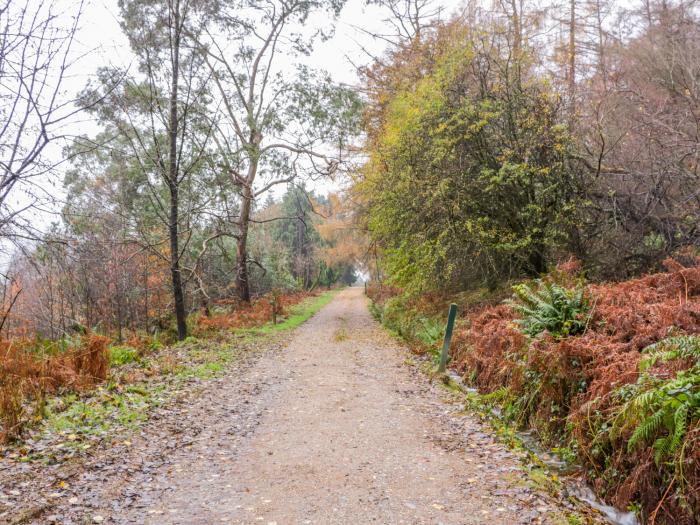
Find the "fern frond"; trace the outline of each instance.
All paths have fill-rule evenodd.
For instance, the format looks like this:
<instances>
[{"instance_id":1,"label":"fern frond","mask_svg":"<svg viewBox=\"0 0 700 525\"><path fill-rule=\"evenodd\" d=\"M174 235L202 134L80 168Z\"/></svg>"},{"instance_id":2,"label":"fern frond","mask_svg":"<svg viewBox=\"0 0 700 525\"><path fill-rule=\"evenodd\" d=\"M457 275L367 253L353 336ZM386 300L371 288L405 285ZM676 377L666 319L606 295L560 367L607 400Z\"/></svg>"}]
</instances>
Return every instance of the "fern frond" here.
<instances>
[{"instance_id":1,"label":"fern frond","mask_svg":"<svg viewBox=\"0 0 700 525\"><path fill-rule=\"evenodd\" d=\"M630 408L636 411L643 413L649 412L661 400L662 394L657 390L652 389L641 393L630 402Z\"/></svg>"},{"instance_id":2,"label":"fern frond","mask_svg":"<svg viewBox=\"0 0 700 525\"><path fill-rule=\"evenodd\" d=\"M640 363L640 370L643 372L658 362L667 362L676 359L690 359L700 363L700 337L694 336L677 336L664 339L646 347L643 351L645 357Z\"/></svg>"},{"instance_id":3,"label":"fern frond","mask_svg":"<svg viewBox=\"0 0 700 525\"><path fill-rule=\"evenodd\" d=\"M664 417L664 410L659 410L649 417L643 420L633 433L628 442L628 452L632 452L638 444L648 442L662 426Z\"/></svg>"},{"instance_id":4,"label":"fern frond","mask_svg":"<svg viewBox=\"0 0 700 525\"><path fill-rule=\"evenodd\" d=\"M671 435L667 436L656 439L651 448L655 451L654 458L655 464L658 466L663 458L669 455L671 444Z\"/></svg>"},{"instance_id":5,"label":"fern frond","mask_svg":"<svg viewBox=\"0 0 700 525\"><path fill-rule=\"evenodd\" d=\"M670 437L671 438L669 443L668 454L674 454L679 449L687 430L687 420L689 409L689 404L681 404L674 414L674 430Z\"/></svg>"}]
</instances>

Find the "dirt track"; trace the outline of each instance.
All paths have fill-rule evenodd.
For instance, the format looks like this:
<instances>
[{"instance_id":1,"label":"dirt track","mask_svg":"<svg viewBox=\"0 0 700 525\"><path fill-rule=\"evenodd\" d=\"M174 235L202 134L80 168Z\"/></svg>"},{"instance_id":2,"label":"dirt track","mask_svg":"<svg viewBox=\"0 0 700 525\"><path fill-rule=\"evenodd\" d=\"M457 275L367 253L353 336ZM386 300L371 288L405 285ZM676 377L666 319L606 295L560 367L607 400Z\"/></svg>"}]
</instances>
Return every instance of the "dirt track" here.
<instances>
[{"instance_id":1,"label":"dirt track","mask_svg":"<svg viewBox=\"0 0 700 525\"><path fill-rule=\"evenodd\" d=\"M35 523L264 524L508 524L554 522L556 503L529 488L517 458L494 441L476 420L459 413L461 405L405 361L411 355L390 339L371 317L361 289L351 288L343 291L317 315L294 332L285 348L265 352L258 360L212 383L190 401L168 410L123 452L102 456L72 482L76 496L69 505L57 505L55 512L45 511Z\"/></svg>"},{"instance_id":2,"label":"dirt track","mask_svg":"<svg viewBox=\"0 0 700 525\"><path fill-rule=\"evenodd\" d=\"M403 363L407 355L393 344L371 318L360 289L348 289L297 331L282 354L265 356L249 373L249 383L267 386L258 426L248 439L229 448L227 436L217 435L216 429L204 433L192 447L182 452L176 468L161 474L159 484L166 490L147 515L148 523L317 523L321 524L392 523L460 524L467 523L517 523L539 515L504 490L516 479L517 464L497 445L488 443L489 449L464 447L459 438L431 415L456 408L447 405ZM465 436L480 429L468 428ZM140 510L131 519L139 521ZM495 462L488 461L492 451Z\"/></svg>"}]
</instances>

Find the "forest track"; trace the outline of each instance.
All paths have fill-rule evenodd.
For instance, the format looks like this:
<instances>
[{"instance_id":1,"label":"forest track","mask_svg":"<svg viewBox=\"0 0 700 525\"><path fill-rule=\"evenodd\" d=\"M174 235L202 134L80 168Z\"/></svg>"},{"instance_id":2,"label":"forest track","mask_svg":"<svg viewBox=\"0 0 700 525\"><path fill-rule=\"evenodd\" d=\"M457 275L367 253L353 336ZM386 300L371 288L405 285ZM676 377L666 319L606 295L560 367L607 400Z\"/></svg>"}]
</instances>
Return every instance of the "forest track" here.
<instances>
[{"instance_id":1,"label":"forest track","mask_svg":"<svg viewBox=\"0 0 700 525\"><path fill-rule=\"evenodd\" d=\"M268 524L493 524L566 523L566 510L553 498L533 487L516 454L506 449L474 418L464 414L455 396L431 382L417 367L406 364L410 355L381 329L368 312L367 301L359 288L351 288L340 292L331 303L293 333L285 346L272 348L253 361L217 380L149 425L127 448L101 456L71 481L74 497L26 516L25 523Z\"/></svg>"}]
</instances>

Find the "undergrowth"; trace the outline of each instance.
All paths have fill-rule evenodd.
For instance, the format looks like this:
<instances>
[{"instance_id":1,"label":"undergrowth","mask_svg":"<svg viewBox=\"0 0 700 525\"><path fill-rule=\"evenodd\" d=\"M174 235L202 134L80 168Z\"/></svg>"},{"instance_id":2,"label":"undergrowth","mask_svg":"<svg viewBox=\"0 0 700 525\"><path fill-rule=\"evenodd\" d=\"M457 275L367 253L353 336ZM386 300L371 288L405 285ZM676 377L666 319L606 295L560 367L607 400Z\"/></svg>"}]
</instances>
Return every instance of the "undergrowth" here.
<instances>
[{"instance_id":1,"label":"undergrowth","mask_svg":"<svg viewBox=\"0 0 700 525\"><path fill-rule=\"evenodd\" d=\"M240 357L243 351L261 338L298 327L334 298L335 290L317 295L305 293L276 296L273 301L261 297L249 307L234 310L232 304L221 308L210 318L196 318L189 321L199 327L196 334L165 348L159 335L133 334L122 342L110 345L110 338L88 333L55 341L35 340L0 342L0 445L22 438L27 433L37 436L55 434L72 436L66 442L66 449L81 449L82 436L102 436L108 428L129 428L144 421L149 410L160 396L154 396L158 387L157 378L171 376L176 384L193 380L205 380L222 375L228 365Z\"/></svg>"},{"instance_id":2,"label":"undergrowth","mask_svg":"<svg viewBox=\"0 0 700 525\"><path fill-rule=\"evenodd\" d=\"M416 303L415 299L398 295L387 300L380 309L375 306L375 317L387 328L411 344L417 351L429 351L437 354L437 344L442 338L444 334L444 321L439 318L440 312L434 303L429 309Z\"/></svg>"},{"instance_id":3,"label":"undergrowth","mask_svg":"<svg viewBox=\"0 0 700 525\"><path fill-rule=\"evenodd\" d=\"M688 430L697 424L700 417L700 338L693 336L680 336L668 338L648 347L644 350L645 355L640 364L640 377L636 383L619 388L616 393L624 403L615 421L611 431L615 436L625 435L628 431L632 431L627 443L629 453L642 446L651 445L657 467L663 461L671 459L676 465L678 474L682 475L683 450L688 446L686 439ZM659 365L672 363L678 360L686 360L690 362L690 369L678 371L674 377L653 370Z\"/></svg>"},{"instance_id":4,"label":"undergrowth","mask_svg":"<svg viewBox=\"0 0 700 525\"><path fill-rule=\"evenodd\" d=\"M514 298L506 303L514 310L518 317L515 322L526 336L533 337L545 333L557 339L580 334L585 330L587 323L589 306L582 286L571 289L553 281L537 280L534 284L524 283L513 286Z\"/></svg>"},{"instance_id":5,"label":"undergrowth","mask_svg":"<svg viewBox=\"0 0 700 525\"><path fill-rule=\"evenodd\" d=\"M658 524L700 524L700 266L684 267L669 259L666 272L618 283L585 285L571 262L541 280L517 284L509 301L473 308L457 324L452 342L450 366L481 392L484 402L497 409L503 419L520 428L531 430L542 442L581 464L598 495L618 507L636 509L642 518ZM407 298L398 293L375 296L370 288L378 317L389 327L412 342L423 327L421 319L434 310L435 299ZM442 305L454 298L444 297Z\"/></svg>"}]
</instances>

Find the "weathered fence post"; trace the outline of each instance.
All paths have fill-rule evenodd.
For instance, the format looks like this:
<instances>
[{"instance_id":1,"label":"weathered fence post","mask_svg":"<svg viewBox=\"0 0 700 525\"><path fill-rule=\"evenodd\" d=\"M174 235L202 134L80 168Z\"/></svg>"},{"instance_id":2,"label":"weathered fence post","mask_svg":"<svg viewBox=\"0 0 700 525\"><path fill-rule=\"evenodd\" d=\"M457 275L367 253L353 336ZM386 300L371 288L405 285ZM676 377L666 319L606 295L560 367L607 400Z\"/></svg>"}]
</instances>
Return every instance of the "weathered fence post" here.
<instances>
[{"instance_id":1,"label":"weathered fence post","mask_svg":"<svg viewBox=\"0 0 700 525\"><path fill-rule=\"evenodd\" d=\"M449 352L449 348L457 312L457 304L451 303L449 310L447 324L438 369L438 373L445 373Z\"/></svg>"}]
</instances>

